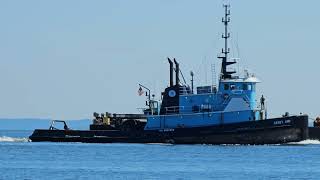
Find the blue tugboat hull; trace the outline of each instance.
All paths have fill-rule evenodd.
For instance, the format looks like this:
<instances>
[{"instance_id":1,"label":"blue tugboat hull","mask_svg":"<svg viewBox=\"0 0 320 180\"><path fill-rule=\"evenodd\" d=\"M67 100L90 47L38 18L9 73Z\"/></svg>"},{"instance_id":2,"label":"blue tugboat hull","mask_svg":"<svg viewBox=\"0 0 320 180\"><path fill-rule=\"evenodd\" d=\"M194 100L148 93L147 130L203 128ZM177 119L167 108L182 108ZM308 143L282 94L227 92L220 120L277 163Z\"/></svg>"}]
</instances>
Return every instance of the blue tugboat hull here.
<instances>
[{"instance_id":1,"label":"blue tugboat hull","mask_svg":"<svg viewBox=\"0 0 320 180\"><path fill-rule=\"evenodd\" d=\"M265 120L236 123L213 126L186 128L167 129L159 130L128 130L90 130L86 131L74 130L46 130L36 129L29 138L34 142L46 141L55 142L72 142L95 143L161 143L184 144L265 144L279 144L291 142L296 142L304 140L308 138L308 116L291 116L289 117L285 117Z\"/></svg>"}]
</instances>

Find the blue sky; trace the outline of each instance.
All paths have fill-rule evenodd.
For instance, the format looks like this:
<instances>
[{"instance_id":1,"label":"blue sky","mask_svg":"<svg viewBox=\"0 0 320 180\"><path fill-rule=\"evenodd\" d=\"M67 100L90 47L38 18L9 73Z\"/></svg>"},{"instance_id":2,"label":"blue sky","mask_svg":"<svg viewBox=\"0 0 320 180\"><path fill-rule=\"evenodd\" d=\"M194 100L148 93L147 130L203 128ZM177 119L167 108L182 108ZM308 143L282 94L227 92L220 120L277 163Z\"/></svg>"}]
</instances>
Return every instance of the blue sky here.
<instances>
[{"instance_id":1,"label":"blue sky","mask_svg":"<svg viewBox=\"0 0 320 180\"><path fill-rule=\"evenodd\" d=\"M1 0L0 5L0 113L0 117L7 118L33 117L38 118L79 119L91 117L92 112L140 112L136 109L144 106L144 97L137 96L138 82L148 86L159 97L161 92L168 84L168 66L166 57L177 57L186 78L189 79L189 71L194 70L197 85L211 84L212 74L209 65L214 64L219 72L219 61L216 57L222 46L221 34L223 30L221 19L223 14L222 1L203 0L199 1L177 0L139 0L135 1L125 0L94 1L74 0L65 1L17 0ZM238 68L247 68L263 81L258 88L258 92L266 96L270 115L277 116L287 111L294 113L307 113L312 117L320 115L319 104L320 97L319 70L320 34L319 13L320 2L315 0L303 1L282 0L258 1L235 1L230 1L231 7L231 56L241 58Z\"/></svg>"}]
</instances>

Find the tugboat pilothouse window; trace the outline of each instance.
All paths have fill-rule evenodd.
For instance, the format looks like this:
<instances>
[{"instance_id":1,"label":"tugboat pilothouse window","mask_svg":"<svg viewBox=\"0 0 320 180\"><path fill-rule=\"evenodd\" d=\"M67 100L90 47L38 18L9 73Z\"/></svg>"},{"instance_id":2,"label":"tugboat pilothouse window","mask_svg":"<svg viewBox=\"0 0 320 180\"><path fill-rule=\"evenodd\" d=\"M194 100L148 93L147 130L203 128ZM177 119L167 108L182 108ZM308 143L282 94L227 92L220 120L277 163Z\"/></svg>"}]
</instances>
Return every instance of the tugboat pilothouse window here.
<instances>
[{"instance_id":1,"label":"tugboat pilothouse window","mask_svg":"<svg viewBox=\"0 0 320 180\"><path fill-rule=\"evenodd\" d=\"M235 84L231 84L230 87L231 90L236 90L236 85Z\"/></svg>"},{"instance_id":2,"label":"tugboat pilothouse window","mask_svg":"<svg viewBox=\"0 0 320 180\"><path fill-rule=\"evenodd\" d=\"M244 91L248 90L248 85L247 84L243 84L243 90L246 90Z\"/></svg>"},{"instance_id":3,"label":"tugboat pilothouse window","mask_svg":"<svg viewBox=\"0 0 320 180\"><path fill-rule=\"evenodd\" d=\"M224 84L224 90L229 90L229 84Z\"/></svg>"}]
</instances>

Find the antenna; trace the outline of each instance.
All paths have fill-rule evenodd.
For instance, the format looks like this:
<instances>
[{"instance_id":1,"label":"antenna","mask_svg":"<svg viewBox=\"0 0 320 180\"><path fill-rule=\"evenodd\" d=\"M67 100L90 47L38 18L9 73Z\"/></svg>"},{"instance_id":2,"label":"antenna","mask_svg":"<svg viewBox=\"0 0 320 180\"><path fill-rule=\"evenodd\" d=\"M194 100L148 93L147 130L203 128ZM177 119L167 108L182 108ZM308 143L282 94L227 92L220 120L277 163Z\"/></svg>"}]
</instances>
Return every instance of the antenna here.
<instances>
[{"instance_id":1,"label":"antenna","mask_svg":"<svg viewBox=\"0 0 320 180\"><path fill-rule=\"evenodd\" d=\"M194 92L194 75L193 71L190 71L191 79L191 91L193 95Z\"/></svg>"},{"instance_id":2,"label":"antenna","mask_svg":"<svg viewBox=\"0 0 320 180\"><path fill-rule=\"evenodd\" d=\"M222 59L222 62L221 75L220 79L232 79L232 74L236 73L234 72L236 71L227 71L227 66L230 65L237 63L235 62L229 62L228 59L228 54L230 53L230 49L228 46L228 39L230 38L230 34L228 31L228 25L230 21L230 9L229 11L230 5L223 5L223 6L225 10L225 17L222 18L222 23L224 23L225 29L225 31L223 35L222 33L222 37L224 40L225 46L222 50L222 52L223 56L219 56L218 58Z\"/></svg>"}]
</instances>

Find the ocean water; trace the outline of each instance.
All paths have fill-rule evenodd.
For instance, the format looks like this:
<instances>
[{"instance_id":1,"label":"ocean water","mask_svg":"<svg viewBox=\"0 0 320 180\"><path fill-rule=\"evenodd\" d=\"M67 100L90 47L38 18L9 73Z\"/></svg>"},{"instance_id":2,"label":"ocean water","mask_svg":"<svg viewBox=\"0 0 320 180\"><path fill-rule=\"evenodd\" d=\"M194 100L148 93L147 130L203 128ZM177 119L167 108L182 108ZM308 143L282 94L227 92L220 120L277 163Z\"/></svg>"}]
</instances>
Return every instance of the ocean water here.
<instances>
[{"instance_id":1,"label":"ocean water","mask_svg":"<svg viewBox=\"0 0 320 180\"><path fill-rule=\"evenodd\" d=\"M157 144L93 144L71 143L35 143L29 142L27 138L33 131L0 131L0 179L112 179L320 179L320 142L315 140L307 140L302 142L283 145L245 146L239 145L179 145Z\"/></svg>"}]
</instances>

